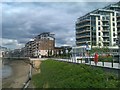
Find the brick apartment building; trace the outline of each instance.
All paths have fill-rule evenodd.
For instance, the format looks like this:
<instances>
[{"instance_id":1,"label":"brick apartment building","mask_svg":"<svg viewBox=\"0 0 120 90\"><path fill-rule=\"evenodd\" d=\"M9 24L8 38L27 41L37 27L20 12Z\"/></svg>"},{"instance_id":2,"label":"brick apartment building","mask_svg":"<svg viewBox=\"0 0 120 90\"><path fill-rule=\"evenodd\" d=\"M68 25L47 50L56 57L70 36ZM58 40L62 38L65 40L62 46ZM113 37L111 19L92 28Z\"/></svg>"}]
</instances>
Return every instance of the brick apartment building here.
<instances>
[{"instance_id":1,"label":"brick apartment building","mask_svg":"<svg viewBox=\"0 0 120 90\"><path fill-rule=\"evenodd\" d=\"M37 57L46 56L50 56L54 54L55 41L54 34L52 34L49 32L46 32L42 33L36 36L36 38L35 36L33 40L28 42L27 44L26 42L25 49L25 56L30 57Z\"/></svg>"}]
</instances>

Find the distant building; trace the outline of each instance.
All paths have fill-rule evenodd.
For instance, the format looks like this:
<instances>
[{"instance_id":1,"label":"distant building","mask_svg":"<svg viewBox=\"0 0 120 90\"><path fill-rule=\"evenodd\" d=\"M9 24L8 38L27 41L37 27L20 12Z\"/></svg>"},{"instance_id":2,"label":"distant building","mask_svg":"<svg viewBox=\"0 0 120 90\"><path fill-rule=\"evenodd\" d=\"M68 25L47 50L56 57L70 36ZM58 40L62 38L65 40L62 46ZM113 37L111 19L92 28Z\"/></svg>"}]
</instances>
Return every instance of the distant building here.
<instances>
[{"instance_id":1,"label":"distant building","mask_svg":"<svg viewBox=\"0 0 120 90\"><path fill-rule=\"evenodd\" d=\"M34 41L30 41L25 44L24 53L25 55L23 56L29 57L33 57L33 49Z\"/></svg>"},{"instance_id":2,"label":"distant building","mask_svg":"<svg viewBox=\"0 0 120 90\"><path fill-rule=\"evenodd\" d=\"M5 47L0 46L0 57L4 57L5 56L5 52L9 50Z\"/></svg>"},{"instance_id":3,"label":"distant building","mask_svg":"<svg viewBox=\"0 0 120 90\"><path fill-rule=\"evenodd\" d=\"M49 56L53 55L55 45L55 41L54 34L52 34L49 32L44 32L46 33L42 33L36 36L33 41L28 41L30 42L26 43L25 48L25 53L26 55L24 56L37 57L41 56L39 57L44 56Z\"/></svg>"},{"instance_id":4,"label":"distant building","mask_svg":"<svg viewBox=\"0 0 120 90\"><path fill-rule=\"evenodd\" d=\"M116 43L117 38L120 34L120 2L117 3L113 4L112 4L104 8L95 10L77 19L76 26L76 45L78 46L82 46L86 44L86 43L92 48L96 47L100 47L101 48L106 46L112 50L118 52L118 47Z\"/></svg>"}]
</instances>

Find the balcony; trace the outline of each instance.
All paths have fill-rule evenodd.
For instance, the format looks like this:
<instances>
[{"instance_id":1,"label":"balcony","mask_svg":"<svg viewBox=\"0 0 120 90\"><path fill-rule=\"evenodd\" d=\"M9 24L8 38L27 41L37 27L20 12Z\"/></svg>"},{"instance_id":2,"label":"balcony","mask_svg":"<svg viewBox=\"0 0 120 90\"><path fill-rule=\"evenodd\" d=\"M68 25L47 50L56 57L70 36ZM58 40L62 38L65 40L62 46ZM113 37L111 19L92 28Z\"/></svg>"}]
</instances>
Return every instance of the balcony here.
<instances>
[{"instance_id":1,"label":"balcony","mask_svg":"<svg viewBox=\"0 0 120 90\"><path fill-rule=\"evenodd\" d=\"M89 41L76 41L77 44L83 44L81 43L91 42Z\"/></svg>"},{"instance_id":2,"label":"balcony","mask_svg":"<svg viewBox=\"0 0 120 90\"><path fill-rule=\"evenodd\" d=\"M118 22L116 23L120 23L120 19L116 21Z\"/></svg>"},{"instance_id":3,"label":"balcony","mask_svg":"<svg viewBox=\"0 0 120 90\"><path fill-rule=\"evenodd\" d=\"M104 20L101 21L103 22L109 22L109 20L108 19L104 19Z\"/></svg>"},{"instance_id":4,"label":"balcony","mask_svg":"<svg viewBox=\"0 0 120 90\"><path fill-rule=\"evenodd\" d=\"M110 24L104 24L101 26L106 27L110 26L108 25Z\"/></svg>"},{"instance_id":5,"label":"balcony","mask_svg":"<svg viewBox=\"0 0 120 90\"><path fill-rule=\"evenodd\" d=\"M105 39L107 40L103 40L103 42L109 43L109 39Z\"/></svg>"},{"instance_id":6,"label":"balcony","mask_svg":"<svg viewBox=\"0 0 120 90\"><path fill-rule=\"evenodd\" d=\"M120 25L117 25L117 28L120 28Z\"/></svg>"},{"instance_id":7,"label":"balcony","mask_svg":"<svg viewBox=\"0 0 120 90\"><path fill-rule=\"evenodd\" d=\"M109 32L109 30L105 29L107 30L102 30L102 32Z\"/></svg>"},{"instance_id":8,"label":"balcony","mask_svg":"<svg viewBox=\"0 0 120 90\"><path fill-rule=\"evenodd\" d=\"M118 30L118 33L120 33L120 30Z\"/></svg>"},{"instance_id":9,"label":"balcony","mask_svg":"<svg viewBox=\"0 0 120 90\"><path fill-rule=\"evenodd\" d=\"M90 27L90 24L85 24L87 25L82 25L76 26L76 29L81 28Z\"/></svg>"},{"instance_id":10,"label":"balcony","mask_svg":"<svg viewBox=\"0 0 120 90\"><path fill-rule=\"evenodd\" d=\"M90 32L90 30L83 30L81 31L77 31L76 34L78 34Z\"/></svg>"},{"instance_id":11,"label":"balcony","mask_svg":"<svg viewBox=\"0 0 120 90\"><path fill-rule=\"evenodd\" d=\"M90 35L87 35L83 36L76 36L77 39L82 38L90 38Z\"/></svg>"},{"instance_id":12,"label":"balcony","mask_svg":"<svg viewBox=\"0 0 120 90\"><path fill-rule=\"evenodd\" d=\"M78 19L77 24L88 22L90 22L90 19L86 19L79 21Z\"/></svg>"},{"instance_id":13,"label":"balcony","mask_svg":"<svg viewBox=\"0 0 120 90\"><path fill-rule=\"evenodd\" d=\"M120 15L118 15L117 18L120 18Z\"/></svg>"},{"instance_id":14,"label":"balcony","mask_svg":"<svg viewBox=\"0 0 120 90\"><path fill-rule=\"evenodd\" d=\"M109 37L109 35L107 34L103 34L102 38L103 37Z\"/></svg>"}]
</instances>

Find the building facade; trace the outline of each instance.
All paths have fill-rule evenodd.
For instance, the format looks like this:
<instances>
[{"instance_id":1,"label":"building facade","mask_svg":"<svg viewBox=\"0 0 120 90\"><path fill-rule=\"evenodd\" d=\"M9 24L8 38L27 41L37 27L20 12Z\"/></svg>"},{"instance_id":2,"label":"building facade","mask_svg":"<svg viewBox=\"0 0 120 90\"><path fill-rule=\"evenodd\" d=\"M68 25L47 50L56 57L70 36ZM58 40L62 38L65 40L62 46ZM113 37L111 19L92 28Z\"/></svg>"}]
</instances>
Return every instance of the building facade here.
<instances>
[{"instance_id":1,"label":"building facade","mask_svg":"<svg viewBox=\"0 0 120 90\"><path fill-rule=\"evenodd\" d=\"M120 2L113 4L108 6L101 9L98 9L86 14L86 15L83 16L77 19L76 26L76 45L78 46L82 46L86 44L87 43L91 48L98 47L102 48L103 47L108 46L106 47L117 49L118 47L116 43L117 37L118 37L118 33L120 33Z\"/></svg>"},{"instance_id":2,"label":"building facade","mask_svg":"<svg viewBox=\"0 0 120 90\"><path fill-rule=\"evenodd\" d=\"M46 33L42 33L36 36L36 38L35 36L33 40L28 42L27 44L26 42L25 49L25 56L31 57L35 57L48 56L53 55L53 51L55 46L55 41L54 34L52 34L49 32L44 32Z\"/></svg>"},{"instance_id":3,"label":"building facade","mask_svg":"<svg viewBox=\"0 0 120 90\"><path fill-rule=\"evenodd\" d=\"M24 52L24 56L27 57L33 57L33 49L34 41L30 41L25 44Z\"/></svg>"}]
</instances>

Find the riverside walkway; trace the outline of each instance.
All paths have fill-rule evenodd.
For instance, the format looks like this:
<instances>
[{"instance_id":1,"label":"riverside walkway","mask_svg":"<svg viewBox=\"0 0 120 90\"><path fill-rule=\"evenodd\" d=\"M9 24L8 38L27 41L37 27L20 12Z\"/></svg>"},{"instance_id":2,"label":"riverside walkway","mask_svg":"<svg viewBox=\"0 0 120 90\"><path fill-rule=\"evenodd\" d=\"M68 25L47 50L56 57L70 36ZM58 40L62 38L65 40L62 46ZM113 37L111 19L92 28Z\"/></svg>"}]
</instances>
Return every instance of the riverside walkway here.
<instances>
[{"instance_id":1,"label":"riverside walkway","mask_svg":"<svg viewBox=\"0 0 120 90\"><path fill-rule=\"evenodd\" d=\"M90 61L87 63L86 64L85 60L81 60L67 59L60 59L56 58L55 60L69 62L79 64L80 64L80 63L94 66L103 67L116 69L120 69L120 64L118 63L104 62L98 62L96 66L94 62L95 61Z\"/></svg>"},{"instance_id":2,"label":"riverside walkway","mask_svg":"<svg viewBox=\"0 0 120 90\"><path fill-rule=\"evenodd\" d=\"M90 61L87 63L86 64L85 60L76 60L72 58L73 59L65 59L55 58L51 58L54 60L63 61L73 63L80 64L82 64L80 63L94 66L103 67L116 69L120 69L120 64L119 63L105 62L98 62L96 66L94 62L95 61ZM49 59L47 58L32 58L29 60L34 61L40 61L38 60L43 61Z\"/></svg>"}]
</instances>

